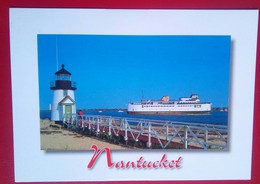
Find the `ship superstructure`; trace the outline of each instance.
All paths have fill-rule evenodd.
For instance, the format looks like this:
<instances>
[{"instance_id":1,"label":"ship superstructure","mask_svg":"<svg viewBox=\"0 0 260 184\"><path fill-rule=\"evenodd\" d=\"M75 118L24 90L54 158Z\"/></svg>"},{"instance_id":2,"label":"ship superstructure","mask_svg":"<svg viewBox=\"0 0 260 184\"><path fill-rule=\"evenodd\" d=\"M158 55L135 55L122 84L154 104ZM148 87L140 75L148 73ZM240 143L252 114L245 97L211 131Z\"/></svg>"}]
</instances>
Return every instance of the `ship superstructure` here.
<instances>
[{"instance_id":1,"label":"ship superstructure","mask_svg":"<svg viewBox=\"0 0 260 184\"><path fill-rule=\"evenodd\" d=\"M132 102L128 104L128 111L126 111L130 114L209 114L211 110L211 103L209 102L201 102L198 95L197 94L193 94L189 97L183 97L178 99L180 100L170 100L170 96L164 96L159 100L144 100L142 99L140 103L138 103Z\"/></svg>"}]
</instances>

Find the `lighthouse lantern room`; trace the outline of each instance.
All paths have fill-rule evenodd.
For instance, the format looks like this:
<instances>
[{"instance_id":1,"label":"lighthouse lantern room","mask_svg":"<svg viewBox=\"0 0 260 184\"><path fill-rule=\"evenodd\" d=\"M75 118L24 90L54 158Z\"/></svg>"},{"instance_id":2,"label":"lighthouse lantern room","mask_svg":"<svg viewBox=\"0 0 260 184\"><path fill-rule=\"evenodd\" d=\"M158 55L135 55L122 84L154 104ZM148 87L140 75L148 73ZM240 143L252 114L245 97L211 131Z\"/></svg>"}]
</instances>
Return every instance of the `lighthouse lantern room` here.
<instances>
[{"instance_id":1,"label":"lighthouse lantern room","mask_svg":"<svg viewBox=\"0 0 260 184\"><path fill-rule=\"evenodd\" d=\"M76 114L76 105L75 101L74 92L76 89L76 83L71 81L71 73L66 70L63 64L61 69L55 73L55 81L51 82L51 84L50 89L53 90L53 99L51 107L51 120L56 122L60 122L64 120L63 119L65 116L66 118L70 117L74 114Z\"/></svg>"}]
</instances>

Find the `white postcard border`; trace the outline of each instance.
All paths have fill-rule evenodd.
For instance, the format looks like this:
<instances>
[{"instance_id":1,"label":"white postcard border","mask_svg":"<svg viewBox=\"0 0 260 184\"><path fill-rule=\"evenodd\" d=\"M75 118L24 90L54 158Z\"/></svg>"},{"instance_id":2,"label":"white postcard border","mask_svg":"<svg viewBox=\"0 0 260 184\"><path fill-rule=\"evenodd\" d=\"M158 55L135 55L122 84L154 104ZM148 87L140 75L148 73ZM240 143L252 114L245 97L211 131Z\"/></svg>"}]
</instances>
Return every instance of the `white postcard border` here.
<instances>
[{"instance_id":1,"label":"white postcard border","mask_svg":"<svg viewBox=\"0 0 260 184\"><path fill-rule=\"evenodd\" d=\"M254 96L257 34L258 10L119 10L97 9L40 9L10 8L10 15L11 65L12 85L14 150L15 174L15 181L105 181L128 180L217 180L250 179L251 175L252 141ZM106 166L106 157L102 156L93 169L87 169L87 165L93 155L93 151L46 152L40 150L39 111L38 67L37 50L37 34L79 34L124 35L231 35L232 43L232 61L230 107L230 146L229 151L194 151L166 150L156 151L152 150L138 151L112 151L112 157L114 161L129 160L136 160L142 155L147 160L158 160L165 152L170 159L176 159L181 155L183 159L183 165L181 170L169 170L165 169L149 170L127 169L123 170L111 169Z\"/></svg>"}]
</instances>

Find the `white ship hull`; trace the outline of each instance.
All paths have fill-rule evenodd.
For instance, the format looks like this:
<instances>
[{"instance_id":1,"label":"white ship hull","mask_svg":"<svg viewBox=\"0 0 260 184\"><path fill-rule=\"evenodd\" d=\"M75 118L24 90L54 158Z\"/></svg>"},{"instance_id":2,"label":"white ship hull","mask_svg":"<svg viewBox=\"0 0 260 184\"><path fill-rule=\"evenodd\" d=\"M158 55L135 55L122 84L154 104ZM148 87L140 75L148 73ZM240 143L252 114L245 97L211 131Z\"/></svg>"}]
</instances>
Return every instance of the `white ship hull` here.
<instances>
[{"instance_id":1,"label":"white ship hull","mask_svg":"<svg viewBox=\"0 0 260 184\"><path fill-rule=\"evenodd\" d=\"M211 104L207 103L205 104L179 104L168 106L170 105L153 106L149 105L133 104L129 104L128 107L128 113L131 114L206 114L210 113L211 109Z\"/></svg>"}]
</instances>

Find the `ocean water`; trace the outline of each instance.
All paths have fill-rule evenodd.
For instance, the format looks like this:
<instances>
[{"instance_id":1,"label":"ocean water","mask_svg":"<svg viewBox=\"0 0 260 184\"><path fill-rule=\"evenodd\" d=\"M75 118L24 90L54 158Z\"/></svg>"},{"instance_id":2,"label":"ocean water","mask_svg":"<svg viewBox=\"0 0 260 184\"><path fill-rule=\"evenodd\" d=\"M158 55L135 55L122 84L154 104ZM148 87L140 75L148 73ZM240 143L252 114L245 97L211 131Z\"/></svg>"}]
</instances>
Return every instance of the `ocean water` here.
<instances>
[{"instance_id":1,"label":"ocean water","mask_svg":"<svg viewBox=\"0 0 260 184\"><path fill-rule=\"evenodd\" d=\"M181 122L198 123L209 124L224 125L228 125L228 112L212 111L210 114L206 115L130 115L126 113L128 112L109 111L99 112L94 111L92 112L84 112L84 114L95 115L100 115L117 117L132 118L150 119L155 120L161 120L176 121ZM44 119L46 118L50 119L51 115L51 111L47 110L41 110L40 113L40 118Z\"/></svg>"}]
</instances>

